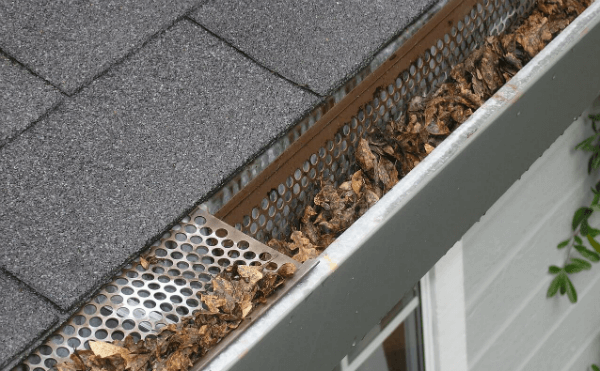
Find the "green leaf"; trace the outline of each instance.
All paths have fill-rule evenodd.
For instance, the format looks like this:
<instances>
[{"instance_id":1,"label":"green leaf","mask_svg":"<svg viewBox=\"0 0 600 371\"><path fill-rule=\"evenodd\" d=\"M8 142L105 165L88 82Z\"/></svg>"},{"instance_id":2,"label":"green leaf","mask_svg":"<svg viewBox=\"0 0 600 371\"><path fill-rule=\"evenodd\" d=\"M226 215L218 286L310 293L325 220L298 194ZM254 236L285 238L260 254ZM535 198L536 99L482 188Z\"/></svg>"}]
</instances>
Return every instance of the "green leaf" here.
<instances>
[{"instance_id":1,"label":"green leaf","mask_svg":"<svg viewBox=\"0 0 600 371\"><path fill-rule=\"evenodd\" d=\"M567 264L566 266L565 264L564 270L569 274L577 273L583 271L581 270L585 270L582 267L576 264Z\"/></svg>"},{"instance_id":2,"label":"green leaf","mask_svg":"<svg viewBox=\"0 0 600 371\"><path fill-rule=\"evenodd\" d=\"M580 237L576 235L574 237L575 241L577 244L581 244L583 243Z\"/></svg>"},{"instance_id":3,"label":"green leaf","mask_svg":"<svg viewBox=\"0 0 600 371\"><path fill-rule=\"evenodd\" d=\"M592 268L592 267L591 263L585 260L577 258L571 258L572 265L573 264L574 264L580 267L581 267L582 270L588 270Z\"/></svg>"},{"instance_id":4,"label":"green leaf","mask_svg":"<svg viewBox=\"0 0 600 371\"><path fill-rule=\"evenodd\" d=\"M596 140L597 134L594 134L578 144L575 148L576 149L580 149L580 150L593 152L595 151L595 147L593 146L593 142L595 138Z\"/></svg>"},{"instance_id":5,"label":"green leaf","mask_svg":"<svg viewBox=\"0 0 600 371\"><path fill-rule=\"evenodd\" d=\"M591 366L592 370L593 371L600 371L600 367L598 367L598 366L594 364Z\"/></svg>"},{"instance_id":6,"label":"green leaf","mask_svg":"<svg viewBox=\"0 0 600 371\"><path fill-rule=\"evenodd\" d=\"M596 252L600 253L600 242L599 244L596 240L595 242L594 238L590 235L588 233L587 238L590 244L596 251Z\"/></svg>"},{"instance_id":7,"label":"green leaf","mask_svg":"<svg viewBox=\"0 0 600 371\"><path fill-rule=\"evenodd\" d=\"M593 210L589 208L585 207L581 207L575 212L572 223L572 229L574 230L585 220L592 214Z\"/></svg>"},{"instance_id":8,"label":"green leaf","mask_svg":"<svg viewBox=\"0 0 600 371\"><path fill-rule=\"evenodd\" d=\"M591 167L594 169L598 169L600 166L600 156L596 155L592 161ZM598 148L597 146L596 148Z\"/></svg>"},{"instance_id":9,"label":"green leaf","mask_svg":"<svg viewBox=\"0 0 600 371\"><path fill-rule=\"evenodd\" d=\"M549 273L553 274L557 274L563 270L560 267L553 265L549 267Z\"/></svg>"},{"instance_id":10,"label":"green leaf","mask_svg":"<svg viewBox=\"0 0 600 371\"><path fill-rule=\"evenodd\" d=\"M566 292L569 299L572 303L576 303L577 301L577 294L576 290L571 281L567 276L566 278Z\"/></svg>"},{"instance_id":11,"label":"green leaf","mask_svg":"<svg viewBox=\"0 0 600 371\"><path fill-rule=\"evenodd\" d=\"M585 246L581 245L574 245L575 249L585 258L593 262L597 262L600 261L600 254L594 251L587 249Z\"/></svg>"},{"instance_id":12,"label":"green leaf","mask_svg":"<svg viewBox=\"0 0 600 371\"><path fill-rule=\"evenodd\" d=\"M567 246L570 240L571 239L566 239L568 240L565 240L561 242L557 245L558 250L559 249L563 248Z\"/></svg>"},{"instance_id":13,"label":"green leaf","mask_svg":"<svg viewBox=\"0 0 600 371\"><path fill-rule=\"evenodd\" d=\"M561 285L561 280L562 282L561 276L560 274L557 276L552 280L547 292L547 296L548 298L553 297L557 293L559 288Z\"/></svg>"},{"instance_id":14,"label":"green leaf","mask_svg":"<svg viewBox=\"0 0 600 371\"><path fill-rule=\"evenodd\" d=\"M580 234L584 236L587 236L590 232L591 227L590 227L588 223L587 218L584 218L580 225Z\"/></svg>"},{"instance_id":15,"label":"green leaf","mask_svg":"<svg viewBox=\"0 0 600 371\"><path fill-rule=\"evenodd\" d=\"M594 211L599 211L600 207L598 204L599 204L600 200L600 194L596 192L594 192L594 188L592 188L592 190L594 193L594 197L592 202L591 207Z\"/></svg>"},{"instance_id":16,"label":"green leaf","mask_svg":"<svg viewBox=\"0 0 600 371\"><path fill-rule=\"evenodd\" d=\"M596 237L596 236L600 235L600 230L598 229L593 228L588 225L588 232L586 236Z\"/></svg>"},{"instance_id":17,"label":"green leaf","mask_svg":"<svg viewBox=\"0 0 600 371\"><path fill-rule=\"evenodd\" d=\"M591 269L591 263L585 260L577 258L571 258L571 263L566 265L564 268L565 272L569 274L577 273L582 271Z\"/></svg>"},{"instance_id":18,"label":"green leaf","mask_svg":"<svg viewBox=\"0 0 600 371\"><path fill-rule=\"evenodd\" d=\"M560 277L559 281L560 287L560 294L563 295L566 293L566 288L567 284L566 281L568 280L568 276L564 273L562 273L557 276L558 277Z\"/></svg>"}]
</instances>

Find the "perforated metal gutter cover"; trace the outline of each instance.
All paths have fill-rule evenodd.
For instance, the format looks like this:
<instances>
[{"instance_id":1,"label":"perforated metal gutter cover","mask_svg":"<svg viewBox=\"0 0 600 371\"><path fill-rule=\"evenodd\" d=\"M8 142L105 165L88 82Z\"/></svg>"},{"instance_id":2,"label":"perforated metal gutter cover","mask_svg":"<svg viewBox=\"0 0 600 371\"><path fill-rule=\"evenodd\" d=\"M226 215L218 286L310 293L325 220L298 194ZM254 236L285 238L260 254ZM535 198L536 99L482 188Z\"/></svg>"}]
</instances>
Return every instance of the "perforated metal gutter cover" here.
<instances>
[{"instance_id":1,"label":"perforated metal gutter cover","mask_svg":"<svg viewBox=\"0 0 600 371\"><path fill-rule=\"evenodd\" d=\"M507 84L360 219L355 223L319 257L320 264L273 306L252 326L208 365L204 370L279 370L294 371L317 370L330 371L356 340L360 339L395 303L400 296L412 287L521 175L533 163L600 92L600 1L596 1Z\"/></svg>"}]
</instances>

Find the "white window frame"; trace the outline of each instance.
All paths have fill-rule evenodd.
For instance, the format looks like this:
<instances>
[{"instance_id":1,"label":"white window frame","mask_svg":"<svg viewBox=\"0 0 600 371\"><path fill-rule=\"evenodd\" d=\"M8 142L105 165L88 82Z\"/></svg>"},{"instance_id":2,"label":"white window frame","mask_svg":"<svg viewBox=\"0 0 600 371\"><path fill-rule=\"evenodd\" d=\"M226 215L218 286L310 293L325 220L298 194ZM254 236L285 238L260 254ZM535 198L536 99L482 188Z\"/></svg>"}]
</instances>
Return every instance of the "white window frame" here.
<instances>
[{"instance_id":1,"label":"white window frame","mask_svg":"<svg viewBox=\"0 0 600 371\"><path fill-rule=\"evenodd\" d=\"M468 370L466 334L466 321L463 258L463 248L462 241L458 241L436 264L421 280L421 302L425 371L459 371Z\"/></svg>"}]
</instances>

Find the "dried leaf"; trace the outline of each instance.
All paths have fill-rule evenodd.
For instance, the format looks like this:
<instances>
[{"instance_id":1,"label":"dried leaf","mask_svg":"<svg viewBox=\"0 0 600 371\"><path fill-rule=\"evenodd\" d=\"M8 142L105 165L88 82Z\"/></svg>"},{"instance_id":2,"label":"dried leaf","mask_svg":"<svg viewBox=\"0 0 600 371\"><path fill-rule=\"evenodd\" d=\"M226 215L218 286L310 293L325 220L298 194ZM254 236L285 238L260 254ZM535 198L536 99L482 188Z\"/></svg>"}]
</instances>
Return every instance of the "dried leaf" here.
<instances>
[{"instance_id":1,"label":"dried leaf","mask_svg":"<svg viewBox=\"0 0 600 371\"><path fill-rule=\"evenodd\" d=\"M516 40L523 48L527 52L531 58L538 54L548 41L552 39L552 35L548 28L548 19L539 14L535 14L527 20L524 25L520 27L516 32Z\"/></svg>"},{"instance_id":2,"label":"dried leaf","mask_svg":"<svg viewBox=\"0 0 600 371\"><path fill-rule=\"evenodd\" d=\"M126 369L132 371L141 371L145 370L147 366L150 362L153 356L149 353L145 354L131 354L127 357L126 362L127 365Z\"/></svg>"},{"instance_id":3,"label":"dried leaf","mask_svg":"<svg viewBox=\"0 0 600 371\"><path fill-rule=\"evenodd\" d=\"M166 371L185 371L194 365L193 364L190 359L191 351L188 347L184 349L179 349L169 356L168 360L166 364Z\"/></svg>"},{"instance_id":4,"label":"dried leaf","mask_svg":"<svg viewBox=\"0 0 600 371\"><path fill-rule=\"evenodd\" d=\"M208 308L209 311L213 313L218 313L220 308L226 304L226 299L222 297L219 297L215 295L201 295L201 301L205 303Z\"/></svg>"},{"instance_id":5,"label":"dried leaf","mask_svg":"<svg viewBox=\"0 0 600 371\"><path fill-rule=\"evenodd\" d=\"M431 145L427 143L425 143L424 146L427 154L431 153L431 152L436 148Z\"/></svg>"},{"instance_id":6,"label":"dried leaf","mask_svg":"<svg viewBox=\"0 0 600 371\"><path fill-rule=\"evenodd\" d=\"M375 165L376 158L369 147L368 141L361 137L357 146L356 154L356 158L362 169L367 172L373 170Z\"/></svg>"},{"instance_id":7,"label":"dried leaf","mask_svg":"<svg viewBox=\"0 0 600 371\"><path fill-rule=\"evenodd\" d=\"M103 357L109 357L115 355L123 356L124 355L129 354L129 351L125 348L109 343L97 341L89 341L89 345L91 350L96 356Z\"/></svg>"},{"instance_id":8,"label":"dried leaf","mask_svg":"<svg viewBox=\"0 0 600 371\"><path fill-rule=\"evenodd\" d=\"M385 192L389 190L399 181L398 172L393 164L389 160L382 158L377 165L377 171L378 177L384 185Z\"/></svg>"},{"instance_id":9,"label":"dried leaf","mask_svg":"<svg viewBox=\"0 0 600 371\"><path fill-rule=\"evenodd\" d=\"M278 274L284 278L288 278L294 275L297 270L296 266L294 264L290 263L285 263L277 270Z\"/></svg>"},{"instance_id":10,"label":"dried leaf","mask_svg":"<svg viewBox=\"0 0 600 371\"><path fill-rule=\"evenodd\" d=\"M140 264L144 269L148 269L149 265L149 263L144 257L140 257Z\"/></svg>"},{"instance_id":11,"label":"dried leaf","mask_svg":"<svg viewBox=\"0 0 600 371\"><path fill-rule=\"evenodd\" d=\"M259 280L263 278L263 274L261 272L258 267L252 266L241 265L237 267L237 268L239 275L247 281L250 285L254 286Z\"/></svg>"},{"instance_id":12,"label":"dried leaf","mask_svg":"<svg viewBox=\"0 0 600 371\"><path fill-rule=\"evenodd\" d=\"M57 370L60 371L83 371L85 370L85 366L82 368L78 368L76 364L72 361L71 360L63 362L62 362L56 365Z\"/></svg>"},{"instance_id":13,"label":"dried leaf","mask_svg":"<svg viewBox=\"0 0 600 371\"><path fill-rule=\"evenodd\" d=\"M300 262L304 262L309 259L315 258L319 255L317 251L307 238L303 237L302 232L298 231L294 231L291 236L293 248L290 249L294 250L298 250L297 254L292 258Z\"/></svg>"},{"instance_id":14,"label":"dried leaf","mask_svg":"<svg viewBox=\"0 0 600 371\"><path fill-rule=\"evenodd\" d=\"M362 171L363 170L359 170L353 174L352 179L352 188L354 192L357 196L361 196L361 190L363 186L364 182Z\"/></svg>"}]
</instances>

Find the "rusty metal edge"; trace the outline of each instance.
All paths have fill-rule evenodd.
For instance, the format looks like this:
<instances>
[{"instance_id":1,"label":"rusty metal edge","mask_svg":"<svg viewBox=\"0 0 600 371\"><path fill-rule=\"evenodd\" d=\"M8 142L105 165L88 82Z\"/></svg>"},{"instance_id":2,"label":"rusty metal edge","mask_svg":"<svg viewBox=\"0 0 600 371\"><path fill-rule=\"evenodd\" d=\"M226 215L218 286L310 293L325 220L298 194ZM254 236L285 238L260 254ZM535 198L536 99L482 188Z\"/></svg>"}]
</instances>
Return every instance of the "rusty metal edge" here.
<instances>
[{"instance_id":1,"label":"rusty metal edge","mask_svg":"<svg viewBox=\"0 0 600 371\"><path fill-rule=\"evenodd\" d=\"M225 370L331 370L355 340L359 339L378 321L403 293L411 288L556 139L600 92L600 72L596 61L600 60L600 2L596 1L507 84L360 219L335 241L318 259L321 263L251 327L205 368L210 371Z\"/></svg>"}]
</instances>

